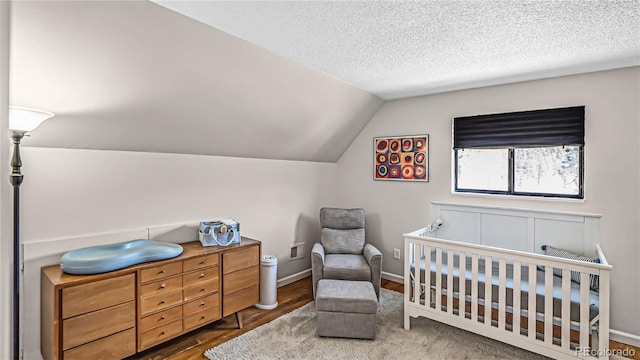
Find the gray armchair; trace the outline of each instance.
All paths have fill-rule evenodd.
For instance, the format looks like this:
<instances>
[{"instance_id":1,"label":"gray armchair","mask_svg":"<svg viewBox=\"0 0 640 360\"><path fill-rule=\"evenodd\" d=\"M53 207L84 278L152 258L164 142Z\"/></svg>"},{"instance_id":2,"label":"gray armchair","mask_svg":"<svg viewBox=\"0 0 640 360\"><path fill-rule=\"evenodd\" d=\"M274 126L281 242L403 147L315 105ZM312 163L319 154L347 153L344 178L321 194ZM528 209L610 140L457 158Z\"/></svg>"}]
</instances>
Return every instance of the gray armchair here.
<instances>
[{"instance_id":1,"label":"gray armchair","mask_svg":"<svg viewBox=\"0 0 640 360\"><path fill-rule=\"evenodd\" d=\"M376 294L379 298L381 276L382 255L380 251L372 245L365 243L365 209L353 209L323 208L320 211L321 235L321 242L314 244L311 252L313 291L315 299L318 280L323 279L369 281L373 284Z\"/></svg>"}]
</instances>

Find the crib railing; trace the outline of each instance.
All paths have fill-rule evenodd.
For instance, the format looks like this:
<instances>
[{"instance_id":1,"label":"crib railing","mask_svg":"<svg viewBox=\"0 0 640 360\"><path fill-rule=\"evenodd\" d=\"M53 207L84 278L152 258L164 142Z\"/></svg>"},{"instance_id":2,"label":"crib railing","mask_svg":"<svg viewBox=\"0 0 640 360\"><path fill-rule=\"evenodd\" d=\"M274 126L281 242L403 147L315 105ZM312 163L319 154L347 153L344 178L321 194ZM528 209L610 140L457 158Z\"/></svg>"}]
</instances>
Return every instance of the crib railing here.
<instances>
[{"instance_id":1,"label":"crib railing","mask_svg":"<svg viewBox=\"0 0 640 360\"><path fill-rule=\"evenodd\" d=\"M427 227L405 235L405 271L404 328L410 329L410 317L423 316L538 353L555 358L579 358L592 357L609 358L609 283L611 266L607 263L600 247L595 245L601 263L592 263L506 249L427 237ZM580 273L579 296L579 315L571 319L571 271ZM592 317L590 303L590 275L599 276L598 290L599 300L597 315ZM557 293L554 305L553 286L553 268L562 270L561 297ZM543 283L537 284L538 269L544 269ZM560 306L560 316L554 316L554 306ZM421 261L426 262L424 274L420 271ZM522 305L524 293L527 297L526 308ZM543 300L543 307L536 303L541 295ZM507 276L507 265L511 268L511 276ZM432 280L432 264L436 270ZM415 271L410 267L415 263ZM484 262L484 269L479 265ZM494 264L498 265L495 273Z\"/></svg>"}]
</instances>

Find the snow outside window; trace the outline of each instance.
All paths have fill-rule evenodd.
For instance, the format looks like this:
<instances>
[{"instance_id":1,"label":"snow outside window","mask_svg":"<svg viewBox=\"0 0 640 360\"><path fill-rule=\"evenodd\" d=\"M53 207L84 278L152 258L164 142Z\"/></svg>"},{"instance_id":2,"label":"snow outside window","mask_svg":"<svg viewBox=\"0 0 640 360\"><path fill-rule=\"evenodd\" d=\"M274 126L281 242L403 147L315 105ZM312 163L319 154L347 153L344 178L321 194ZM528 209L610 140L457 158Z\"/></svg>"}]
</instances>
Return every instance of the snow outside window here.
<instances>
[{"instance_id":1,"label":"snow outside window","mask_svg":"<svg viewBox=\"0 0 640 360\"><path fill-rule=\"evenodd\" d=\"M455 149L456 172L455 177L455 192L469 192L533 196L579 198L583 198L582 185L582 146L549 146L545 147L518 148Z\"/></svg>"}]
</instances>

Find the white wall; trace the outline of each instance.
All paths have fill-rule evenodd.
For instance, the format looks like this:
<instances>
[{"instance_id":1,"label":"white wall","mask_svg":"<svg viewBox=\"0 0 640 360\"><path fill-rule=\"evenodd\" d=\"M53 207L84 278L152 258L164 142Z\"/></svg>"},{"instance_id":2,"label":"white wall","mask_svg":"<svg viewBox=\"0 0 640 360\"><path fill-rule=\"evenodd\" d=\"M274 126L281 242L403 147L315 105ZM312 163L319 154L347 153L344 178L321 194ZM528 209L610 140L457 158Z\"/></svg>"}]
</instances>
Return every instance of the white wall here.
<instances>
[{"instance_id":1,"label":"white wall","mask_svg":"<svg viewBox=\"0 0 640 360\"><path fill-rule=\"evenodd\" d=\"M305 242L307 255L313 242L319 239L318 210L323 201L320 197L336 165L324 163L148 153L36 148L24 148L23 155L25 180L22 191L22 204L23 214L22 231L25 250L25 315L24 340L27 359L39 359L39 274L41 266L58 263L61 254L71 249L98 243L124 241L147 235L144 227L156 227L166 224L187 223L217 217L232 217L240 222L242 235L262 240L263 253L278 256L278 279L310 268L310 257L298 260L288 260L290 243ZM179 242L198 239L196 230L189 232L177 231L162 235L162 240ZM102 233L110 233L103 236L93 236ZM37 137L37 129L32 135Z\"/></svg>"},{"instance_id":2,"label":"white wall","mask_svg":"<svg viewBox=\"0 0 640 360\"><path fill-rule=\"evenodd\" d=\"M631 68L439 94L389 102L384 105L338 162L336 206L363 206L373 221L367 224L367 235L370 241L379 246L384 256L383 271L403 275L402 260L393 260L392 255L393 248L403 248L402 234L427 225L432 221L429 201L439 201L595 213L603 214L601 225L602 246L613 268L611 281L612 293L612 328L632 334L640 334L640 265L638 259L640 248L640 231L638 220L640 209L639 173L640 155L638 143L640 108L640 67ZM451 118L458 116L571 106L586 105L585 188L585 202L520 199L492 196L451 195ZM373 137L424 133L430 134L430 183L372 181Z\"/></svg>"},{"instance_id":3,"label":"white wall","mask_svg":"<svg viewBox=\"0 0 640 360\"><path fill-rule=\"evenodd\" d=\"M13 303L12 298L13 291L12 282L13 265L12 254L12 234L11 230L12 222L10 186L9 182L10 144L8 129L9 81L8 82L9 68L9 21L10 3L6 1L0 1L0 165L0 221L0 320L0 355L0 359L6 359L11 356L12 310Z\"/></svg>"}]
</instances>

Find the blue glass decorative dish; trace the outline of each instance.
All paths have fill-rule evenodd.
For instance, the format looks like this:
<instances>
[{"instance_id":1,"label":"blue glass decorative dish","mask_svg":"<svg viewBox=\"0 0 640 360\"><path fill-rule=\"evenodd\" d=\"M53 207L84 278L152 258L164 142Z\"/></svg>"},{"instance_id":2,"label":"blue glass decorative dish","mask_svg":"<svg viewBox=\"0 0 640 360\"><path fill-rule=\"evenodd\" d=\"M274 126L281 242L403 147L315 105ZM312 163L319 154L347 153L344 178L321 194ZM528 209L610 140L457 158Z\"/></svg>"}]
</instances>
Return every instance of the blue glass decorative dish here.
<instances>
[{"instance_id":1,"label":"blue glass decorative dish","mask_svg":"<svg viewBox=\"0 0 640 360\"><path fill-rule=\"evenodd\" d=\"M60 264L62 271L69 274L80 275L95 274L108 272L134 265L147 262L169 259L180 255L183 251L183 246L176 244L143 239L137 239L120 243L89 247L74 250L66 253L62 256Z\"/></svg>"}]
</instances>

